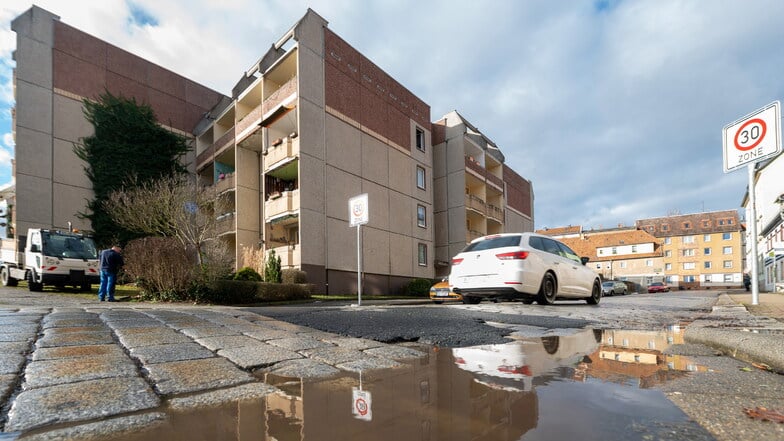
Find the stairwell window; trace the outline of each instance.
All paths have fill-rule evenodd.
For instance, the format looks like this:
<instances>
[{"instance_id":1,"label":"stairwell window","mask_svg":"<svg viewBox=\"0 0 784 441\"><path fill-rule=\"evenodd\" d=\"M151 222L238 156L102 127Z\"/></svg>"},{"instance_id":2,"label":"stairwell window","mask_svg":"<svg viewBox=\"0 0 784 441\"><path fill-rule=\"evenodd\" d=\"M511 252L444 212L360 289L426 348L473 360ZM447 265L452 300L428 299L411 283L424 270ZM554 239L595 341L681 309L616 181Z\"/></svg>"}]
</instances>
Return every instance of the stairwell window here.
<instances>
[{"instance_id":1,"label":"stairwell window","mask_svg":"<svg viewBox=\"0 0 784 441\"><path fill-rule=\"evenodd\" d=\"M426 189L426 172L424 168L419 166L416 167L416 171L417 187L420 189Z\"/></svg>"},{"instance_id":2,"label":"stairwell window","mask_svg":"<svg viewBox=\"0 0 784 441\"><path fill-rule=\"evenodd\" d=\"M427 266L427 245L422 243L418 243L418 265L421 266Z\"/></svg>"},{"instance_id":3,"label":"stairwell window","mask_svg":"<svg viewBox=\"0 0 784 441\"><path fill-rule=\"evenodd\" d=\"M427 226L426 219L426 207L422 205L417 205L417 225L424 228Z\"/></svg>"},{"instance_id":4,"label":"stairwell window","mask_svg":"<svg viewBox=\"0 0 784 441\"><path fill-rule=\"evenodd\" d=\"M425 135L424 130L423 130L418 127L416 127L415 132L415 144L417 149L423 152L425 151Z\"/></svg>"}]
</instances>

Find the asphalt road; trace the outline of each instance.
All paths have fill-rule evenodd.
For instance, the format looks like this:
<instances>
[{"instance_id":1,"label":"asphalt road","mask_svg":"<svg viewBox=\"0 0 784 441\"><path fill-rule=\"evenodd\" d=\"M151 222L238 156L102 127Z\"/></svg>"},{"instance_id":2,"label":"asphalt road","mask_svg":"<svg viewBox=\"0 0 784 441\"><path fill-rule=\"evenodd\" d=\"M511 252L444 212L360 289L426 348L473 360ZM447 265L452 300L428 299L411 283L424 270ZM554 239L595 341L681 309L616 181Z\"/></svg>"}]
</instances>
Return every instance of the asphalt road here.
<instances>
[{"instance_id":1,"label":"asphalt road","mask_svg":"<svg viewBox=\"0 0 784 441\"><path fill-rule=\"evenodd\" d=\"M414 342L447 347L460 347L508 342L510 333L521 332L533 336L559 329L616 329L657 330L667 326L691 321L709 312L719 293L715 291L690 291L661 294L638 294L604 298L599 306L591 306L581 301L563 301L551 306L527 305L520 302L483 302L477 305L448 304L436 305L431 303L379 305L366 302L360 307L343 304L326 303L245 309L273 318L303 326L353 337L367 338L387 343Z\"/></svg>"}]
</instances>

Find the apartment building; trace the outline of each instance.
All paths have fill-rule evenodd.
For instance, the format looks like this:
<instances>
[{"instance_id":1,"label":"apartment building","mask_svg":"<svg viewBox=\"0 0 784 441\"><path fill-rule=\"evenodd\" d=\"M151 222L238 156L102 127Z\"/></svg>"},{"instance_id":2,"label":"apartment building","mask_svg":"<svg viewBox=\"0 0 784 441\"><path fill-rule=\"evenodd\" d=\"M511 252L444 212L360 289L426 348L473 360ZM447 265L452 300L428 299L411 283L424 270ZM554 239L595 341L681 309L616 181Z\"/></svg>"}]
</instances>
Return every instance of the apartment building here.
<instances>
[{"instance_id":1,"label":"apartment building","mask_svg":"<svg viewBox=\"0 0 784 441\"><path fill-rule=\"evenodd\" d=\"M746 268L751 270L751 259L757 258L758 270L759 290L769 292L784 292L784 180L780 177L784 176L784 155L779 155L771 159L758 164L755 173L755 194L756 212L758 221L757 228L757 256L751 256L751 247L747 246L746 253ZM741 204L746 210L746 218L751 220L748 189ZM751 242L750 231L747 231L746 244Z\"/></svg>"},{"instance_id":2,"label":"apartment building","mask_svg":"<svg viewBox=\"0 0 784 441\"><path fill-rule=\"evenodd\" d=\"M432 124L429 106L327 27L328 22L311 9L240 76L230 95L221 94L61 23L58 17L36 6L15 20L12 27L17 33L17 87L16 134L18 230L32 226L65 228L92 196L90 183L70 145L93 132L82 115L81 99L92 99L105 90L149 104L163 124L192 140L193 152L185 160L204 185L212 186L224 203L218 218L220 238L234 250L236 267L242 266L245 250L276 251L284 268L302 268L319 293L356 293L357 246L356 231L349 226L348 199L367 192L369 223L362 227L363 291L370 294L394 293L415 277L432 278L439 272L435 261L449 262L451 248L462 248L472 232L520 231L533 228L533 192L530 183L506 165L497 147L470 125L451 114ZM466 131L464 148L446 148L436 155L434 145L445 144L453 129ZM465 204L465 188L483 200L483 210ZM460 196L462 212L445 199ZM446 176L450 170L456 173L451 180L436 181L433 176ZM77 221L74 227L89 229Z\"/></svg>"},{"instance_id":3,"label":"apartment building","mask_svg":"<svg viewBox=\"0 0 784 441\"><path fill-rule=\"evenodd\" d=\"M587 265L604 279L611 280L621 280L633 282L645 287L654 282L659 282L665 279L663 256L662 241L645 231L638 230L634 227L620 227L615 229L581 231L579 236L563 237L559 239L580 255L591 258ZM550 230L543 230L539 233L550 235Z\"/></svg>"},{"instance_id":4,"label":"apartment building","mask_svg":"<svg viewBox=\"0 0 784 441\"><path fill-rule=\"evenodd\" d=\"M668 284L683 289L692 289L718 287L741 287L744 268L743 262L744 252L744 230L736 210L719 211L636 220L636 227L663 241L663 257L665 280Z\"/></svg>"},{"instance_id":5,"label":"apartment building","mask_svg":"<svg viewBox=\"0 0 784 441\"><path fill-rule=\"evenodd\" d=\"M450 258L462 250L467 242L488 234L533 231L533 194L532 183L520 176L505 164L505 158L497 145L455 110L433 124L433 172L435 233L435 270L438 277L448 275Z\"/></svg>"}]
</instances>

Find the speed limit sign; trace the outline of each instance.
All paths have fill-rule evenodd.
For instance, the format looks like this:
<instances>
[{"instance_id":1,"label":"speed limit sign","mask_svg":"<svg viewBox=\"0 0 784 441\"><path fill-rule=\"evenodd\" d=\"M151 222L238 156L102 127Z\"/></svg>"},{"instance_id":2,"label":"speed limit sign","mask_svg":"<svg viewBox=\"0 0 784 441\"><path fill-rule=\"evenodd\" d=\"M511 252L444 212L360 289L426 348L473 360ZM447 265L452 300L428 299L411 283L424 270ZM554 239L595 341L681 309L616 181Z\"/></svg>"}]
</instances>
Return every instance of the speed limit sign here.
<instances>
[{"instance_id":1,"label":"speed limit sign","mask_svg":"<svg viewBox=\"0 0 784 441\"><path fill-rule=\"evenodd\" d=\"M724 127L723 132L724 160L724 172L728 173L744 165L754 163L782 153L780 121L781 115L779 101L776 101Z\"/></svg>"}]
</instances>

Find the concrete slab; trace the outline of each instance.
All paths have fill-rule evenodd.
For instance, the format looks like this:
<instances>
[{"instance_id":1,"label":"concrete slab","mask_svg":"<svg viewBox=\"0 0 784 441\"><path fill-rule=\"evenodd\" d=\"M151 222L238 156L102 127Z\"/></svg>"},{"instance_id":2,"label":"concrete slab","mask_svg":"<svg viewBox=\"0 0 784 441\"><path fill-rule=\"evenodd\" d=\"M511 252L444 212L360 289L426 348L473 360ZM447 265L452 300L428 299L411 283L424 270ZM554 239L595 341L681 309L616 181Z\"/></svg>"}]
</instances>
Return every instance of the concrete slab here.
<instances>
[{"instance_id":1,"label":"concrete slab","mask_svg":"<svg viewBox=\"0 0 784 441\"><path fill-rule=\"evenodd\" d=\"M24 364L26 360L25 356L18 353L6 353L4 354L0 354L0 374L17 374L21 371Z\"/></svg>"},{"instance_id":2,"label":"concrete slab","mask_svg":"<svg viewBox=\"0 0 784 441\"><path fill-rule=\"evenodd\" d=\"M232 336L220 336L208 337L196 339L196 342L213 351L224 349L247 346L259 345L264 344L259 341L250 337L241 335L236 335Z\"/></svg>"},{"instance_id":3,"label":"concrete slab","mask_svg":"<svg viewBox=\"0 0 784 441\"><path fill-rule=\"evenodd\" d=\"M30 362L25 369L25 377L24 388L29 389L103 378L128 377L134 377L139 376L136 366L125 354L118 356L109 355L37 361Z\"/></svg>"},{"instance_id":4,"label":"concrete slab","mask_svg":"<svg viewBox=\"0 0 784 441\"><path fill-rule=\"evenodd\" d=\"M108 344L104 345L68 346L63 347L43 348L36 349L32 357L32 361L38 361L54 359L63 359L96 356L107 356L122 357L126 355L122 348L115 344Z\"/></svg>"},{"instance_id":5,"label":"concrete slab","mask_svg":"<svg viewBox=\"0 0 784 441\"><path fill-rule=\"evenodd\" d=\"M249 329L242 331L243 334L258 340L262 341L266 341L275 339L279 339L291 337L292 333L281 330L259 327L255 330Z\"/></svg>"},{"instance_id":6,"label":"concrete slab","mask_svg":"<svg viewBox=\"0 0 784 441\"><path fill-rule=\"evenodd\" d=\"M144 347L168 344L189 343L193 341L190 338L173 330L161 330L156 332L132 333L130 334L121 332L119 329L117 332L120 342L126 347L131 349ZM148 328L134 328L137 329L150 329Z\"/></svg>"},{"instance_id":7,"label":"concrete slab","mask_svg":"<svg viewBox=\"0 0 784 441\"><path fill-rule=\"evenodd\" d=\"M308 337L292 337L290 338L276 339L267 341L266 343L294 351L297 351L309 349L327 347L332 347L333 345Z\"/></svg>"},{"instance_id":8,"label":"concrete slab","mask_svg":"<svg viewBox=\"0 0 784 441\"><path fill-rule=\"evenodd\" d=\"M277 363L267 368L263 369L264 372L284 377L301 378L324 378L339 374L341 371L333 366L311 359L304 359L290 360Z\"/></svg>"},{"instance_id":9,"label":"concrete slab","mask_svg":"<svg viewBox=\"0 0 784 441\"><path fill-rule=\"evenodd\" d=\"M17 374L4 374L0 376L0 401L5 402L11 394L15 390L19 377Z\"/></svg>"},{"instance_id":10,"label":"concrete slab","mask_svg":"<svg viewBox=\"0 0 784 441\"><path fill-rule=\"evenodd\" d=\"M275 393L282 393L279 389L263 383L255 382L221 390L186 396L188 397L174 398L169 401L169 408L176 410L185 410L197 408L202 409L206 407L215 407L234 402L248 400L256 400L261 399L270 394Z\"/></svg>"},{"instance_id":11,"label":"concrete slab","mask_svg":"<svg viewBox=\"0 0 784 441\"><path fill-rule=\"evenodd\" d=\"M43 336L36 342L36 346L40 348L64 346L72 346L95 345L108 344L115 343L111 333L107 331L93 332L60 332L57 327L45 331Z\"/></svg>"},{"instance_id":12,"label":"concrete slab","mask_svg":"<svg viewBox=\"0 0 784 441\"><path fill-rule=\"evenodd\" d=\"M254 378L248 373L241 370L226 359L215 357L214 358L166 363L154 364L146 366L150 378L159 392L165 395L171 395L183 393L202 391L252 382Z\"/></svg>"},{"instance_id":13,"label":"concrete slab","mask_svg":"<svg viewBox=\"0 0 784 441\"><path fill-rule=\"evenodd\" d=\"M0 342L29 342L35 339L35 333L0 333Z\"/></svg>"},{"instance_id":14,"label":"concrete slab","mask_svg":"<svg viewBox=\"0 0 784 441\"><path fill-rule=\"evenodd\" d=\"M182 343L158 345L137 347L130 350L131 356L138 358L143 364L163 363L176 361L193 360L213 357L216 355L211 351L194 342Z\"/></svg>"},{"instance_id":15,"label":"concrete slab","mask_svg":"<svg viewBox=\"0 0 784 441\"><path fill-rule=\"evenodd\" d=\"M265 344L258 344L254 346L242 347L219 350L218 355L227 358L239 366L246 369L271 365L281 361L302 358L302 356L294 352L278 347Z\"/></svg>"},{"instance_id":16,"label":"concrete slab","mask_svg":"<svg viewBox=\"0 0 784 441\"><path fill-rule=\"evenodd\" d=\"M194 339L209 337L232 335L240 335L240 333L227 327L216 325L208 326L189 328L183 328L178 331Z\"/></svg>"},{"instance_id":17,"label":"concrete slab","mask_svg":"<svg viewBox=\"0 0 784 441\"><path fill-rule=\"evenodd\" d=\"M368 349L363 352L372 356L376 357L393 359L397 360L416 359L425 357L427 354L410 348L388 345L380 347Z\"/></svg>"},{"instance_id":18,"label":"concrete slab","mask_svg":"<svg viewBox=\"0 0 784 441\"><path fill-rule=\"evenodd\" d=\"M144 433L159 429L166 424L166 414L157 412L153 412L102 420L102 421L83 424L30 435L24 434L23 441L41 441L78 440L82 441L93 440L122 439L130 438L137 439L145 439Z\"/></svg>"},{"instance_id":19,"label":"concrete slab","mask_svg":"<svg viewBox=\"0 0 784 441\"><path fill-rule=\"evenodd\" d=\"M4 431L16 431L27 430L52 424L84 421L157 407L160 403L158 398L143 379L122 377L107 379L93 380L27 390L20 393L16 398L8 416Z\"/></svg>"},{"instance_id":20,"label":"concrete slab","mask_svg":"<svg viewBox=\"0 0 784 441\"><path fill-rule=\"evenodd\" d=\"M0 325L0 334L13 333L27 333L34 334L38 332L38 323L16 323L14 324L8 324Z\"/></svg>"}]
</instances>

